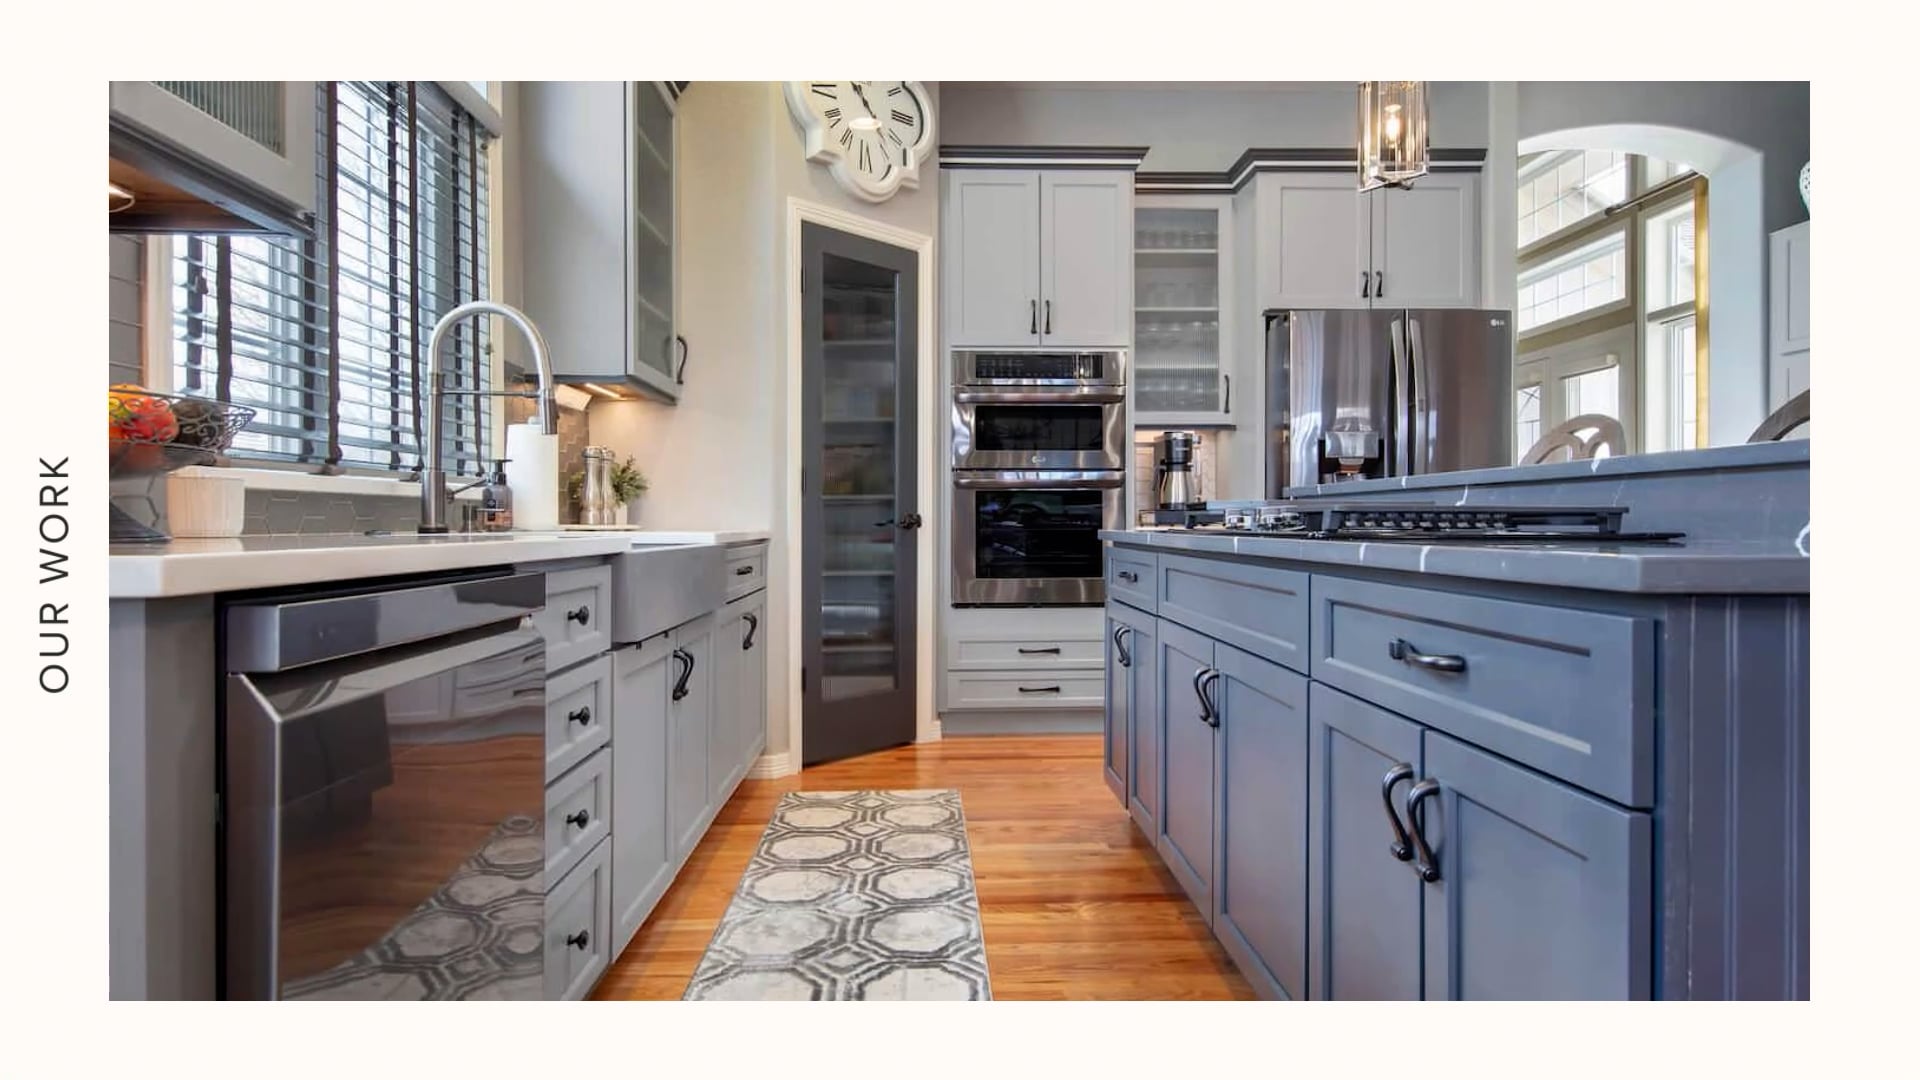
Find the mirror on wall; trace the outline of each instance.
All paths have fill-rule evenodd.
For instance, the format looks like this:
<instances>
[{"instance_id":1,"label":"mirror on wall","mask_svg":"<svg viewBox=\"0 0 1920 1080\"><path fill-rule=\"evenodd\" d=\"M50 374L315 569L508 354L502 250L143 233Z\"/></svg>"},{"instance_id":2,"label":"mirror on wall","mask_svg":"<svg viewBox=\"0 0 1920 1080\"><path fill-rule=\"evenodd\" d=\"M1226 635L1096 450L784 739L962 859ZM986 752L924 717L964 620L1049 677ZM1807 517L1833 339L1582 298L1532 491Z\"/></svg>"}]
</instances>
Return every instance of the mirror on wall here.
<instances>
[{"instance_id":1,"label":"mirror on wall","mask_svg":"<svg viewBox=\"0 0 1920 1080\"><path fill-rule=\"evenodd\" d=\"M1696 257L1696 225L1707 213L1711 185L1689 163L1615 150L1568 147L1523 153L1518 161L1514 403L1514 460L1525 464L1709 446L1710 406L1701 337L1706 264Z\"/></svg>"}]
</instances>

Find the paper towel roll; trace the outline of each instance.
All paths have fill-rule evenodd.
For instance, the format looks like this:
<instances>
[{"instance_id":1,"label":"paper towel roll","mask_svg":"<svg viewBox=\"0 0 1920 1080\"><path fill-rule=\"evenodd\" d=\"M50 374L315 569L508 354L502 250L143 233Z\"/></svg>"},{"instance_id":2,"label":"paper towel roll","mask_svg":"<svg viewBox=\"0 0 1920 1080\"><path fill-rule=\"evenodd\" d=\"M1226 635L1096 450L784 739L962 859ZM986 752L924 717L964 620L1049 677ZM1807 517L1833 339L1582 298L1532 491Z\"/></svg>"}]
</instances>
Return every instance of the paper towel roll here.
<instances>
[{"instance_id":1,"label":"paper towel roll","mask_svg":"<svg viewBox=\"0 0 1920 1080\"><path fill-rule=\"evenodd\" d=\"M552 531L558 527L559 505L559 440L557 435L543 433L535 424L510 424L506 430L507 483L512 495L515 530Z\"/></svg>"}]
</instances>

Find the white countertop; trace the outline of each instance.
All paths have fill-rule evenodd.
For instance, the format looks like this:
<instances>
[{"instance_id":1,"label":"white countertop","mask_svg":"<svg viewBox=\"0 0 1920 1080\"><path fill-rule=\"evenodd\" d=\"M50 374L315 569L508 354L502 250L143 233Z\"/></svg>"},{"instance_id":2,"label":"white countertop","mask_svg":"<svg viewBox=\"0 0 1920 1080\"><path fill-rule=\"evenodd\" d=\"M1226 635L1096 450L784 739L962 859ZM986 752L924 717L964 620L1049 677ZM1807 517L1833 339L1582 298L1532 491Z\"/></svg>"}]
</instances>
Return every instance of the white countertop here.
<instances>
[{"instance_id":1,"label":"white countertop","mask_svg":"<svg viewBox=\"0 0 1920 1080\"><path fill-rule=\"evenodd\" d=\"M708 532L628 530L449 534L440 536L331 534L296 536L253 536L230 539L183 539L164 544L122 544L109 546L108 586L111 599L158 598L490 566L610 555L641 546L681 544L733 544L767 540L768 533L743 530Z\"/></svg>"}]
</instances>

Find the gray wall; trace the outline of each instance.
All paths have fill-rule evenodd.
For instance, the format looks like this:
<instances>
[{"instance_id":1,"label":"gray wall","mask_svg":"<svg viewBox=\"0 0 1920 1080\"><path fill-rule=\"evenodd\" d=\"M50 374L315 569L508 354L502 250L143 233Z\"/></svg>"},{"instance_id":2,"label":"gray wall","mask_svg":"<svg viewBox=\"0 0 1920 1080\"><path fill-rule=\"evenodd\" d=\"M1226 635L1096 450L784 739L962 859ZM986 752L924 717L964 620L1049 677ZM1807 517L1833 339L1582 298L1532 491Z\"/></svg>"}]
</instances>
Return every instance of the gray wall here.
<instances>
[{"instance_id":1,"label":"gray wall","mask_svg":"<svg viewBox=\"0 0 1920 1080\"><path fill-rule=\"evenodd\" d=\"M109 278L108 301L109 338L108 362L110 383L142 383L142 302L143 244L138 237L109 234Z\"/></svg>"},{"instance_id":2,"label":"gray wall","mask_svg":"<svg viewBox=\"0 0 1920 1080\"><path fill-rule=\"evenodd\" d=\"M1197 83L1039 83L943 82L939 136L944 145L1110 145L1150 147L1142 169L1149 171L1219 171L1251 147L1349 147L1355 139L1355 83L1347 82ZM1483 82L1434 82L1432 145L1439 147L1485 147L1487 138L1487 84Z\"/></svg>"},{"instance_id":3,"label":"gray wall","mask_svg":"<svg viewBox=\"0 0 1920 1080\"><path fill-rule=\"evenodd\" d=\"M1807 82L1522 82L1518 84L1518 134L1521 139L1565 129L1607 124L1654 124L1708 133L1743 144L1764 154L1764 223L1768 232L1808 219L1797 192L1797 173L1809 156L1810 126L1810 94Z\"/></svg>"}]
</instances>

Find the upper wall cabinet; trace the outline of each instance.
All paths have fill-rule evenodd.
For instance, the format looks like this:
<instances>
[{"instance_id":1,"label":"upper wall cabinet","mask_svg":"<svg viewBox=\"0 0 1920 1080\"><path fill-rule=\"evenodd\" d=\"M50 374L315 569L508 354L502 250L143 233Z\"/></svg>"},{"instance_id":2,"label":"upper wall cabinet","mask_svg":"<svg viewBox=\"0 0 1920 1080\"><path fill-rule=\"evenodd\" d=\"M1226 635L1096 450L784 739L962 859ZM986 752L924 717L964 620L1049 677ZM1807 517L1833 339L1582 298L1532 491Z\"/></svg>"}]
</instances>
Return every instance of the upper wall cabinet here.
<instances>
[{"instance_id":1,"label":"upper wall cabinet","mask_svg":"<svg viewBox=\"0 0 1920 1080\"><path fill-rule=\"evenodd\" d=\"M523 261L525 308L549 340L556 378L674 403L679 397L678 368L681 355L674 328L677 123L674 92L663 82L544 82L521 83L520 151L525 191Z\"/></svg>"},{"instance_id":2,"label":"upper wall cabinet","mask_svg":"<svg viewBox=\"0 0 1920 1080\"><path fill-rule=\"evenodd\" d=\"M1777 409L1809 387L1810 355L1810 285L1809 222L1802 222L1771 233L1769 266L1771 278L1769 294L1770 344L1769 410Z\"/></svg>"},{"instance_id":3,"label":"upper wall cabinet","mask_svg":"<svg viewBox=\"0 0 1920 1080\"><path fill-rule=\"evenodd\" d=\"M1257 176L1257 268L1262 306L1287 308L1470 307L1479 303L1479 192L1477 176L1469 173L1436 173L1418 179L1411 188L1358 192L1349 172L1330 173L1268 173Z\"/></svg>"},{"instance_id":4,"label":"upper wall cabinet","mask_svg":"<svg viewBox=\"0 0 1920 1080\"><path fill-rule=\"evenodd\" d=\"M1230 338L1235 326L1233 271L1234 231L1232 198L1220 195L1142 195L1136 196L1134 251L1135 308L1133 386L1135 424L1143 426L1229 425L1234 371Z\"/></svg>"},{"instance_id":5,"label":"upper wall cabinet","mask_svg":"<svg viewBox=\"0 0 1920 1080\"><path fill-rule=\"evenodd\" d=\"M119 216L138 219L168 203L178 208L181 190L203 201L208 214L226 213L270 231L304 226L314 211L316 196L316 84L312 82L222 81L126 81L109 83L110 170L113 180L137 194L133 212ZM141 190L156 181L171 186L172 192Z\"/></svg>"},{"instance_id":6,"label":"upper wall cabinet","mask_svg":"<svg viewBox=\"0 0 1920 1080\"><path fill-rule=\"evenodd\" d=\"M1039 345L1067 348L1125 347L1131 341L1133 173L1119 170L1059 170L943 169L944 318L949 344L961 347L1009 347Z\"/></svg>"}]
</instances>

